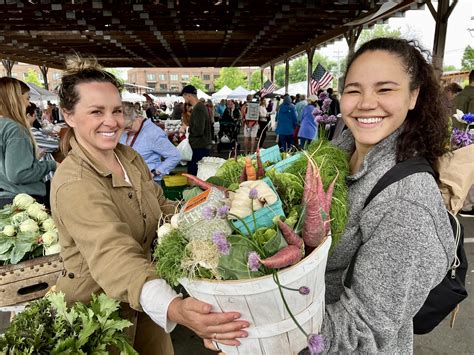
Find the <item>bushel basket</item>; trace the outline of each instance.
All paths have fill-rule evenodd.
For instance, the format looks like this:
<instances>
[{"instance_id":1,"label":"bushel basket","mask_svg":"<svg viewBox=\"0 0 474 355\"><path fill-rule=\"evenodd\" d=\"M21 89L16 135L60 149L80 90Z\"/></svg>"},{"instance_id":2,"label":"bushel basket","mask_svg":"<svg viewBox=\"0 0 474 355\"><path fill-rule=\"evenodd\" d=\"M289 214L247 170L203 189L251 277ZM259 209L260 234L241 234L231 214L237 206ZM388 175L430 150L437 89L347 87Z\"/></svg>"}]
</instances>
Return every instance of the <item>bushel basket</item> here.
<instances>
[{"instance_id":1,"label":"bushel basket","mask_svg":"<svg viewBox=\"0 0 474 355\"><path fill-rule=\"evenodd\" d=\"M307 339L297 327L286 310L278 288L271 274L263 277L241 280L220 281L182 278L180 282L191 296L213 305L213 310L223 312L232 311L241 312L241 318L250 322L247 338L240 339L241 345L237 347L218 344L225 354L257 355L262 354L283 355L296 354L307 346ZM297 264L282 270L278 272L279 280L282 285L297 289L302 286L310 287L310 294L301 296L297 291L282 289L283 293L291 311L307 333L319 333L324 315L325 301L325 281L324 277L328 253L332 237L328 236L321 245Z\"/></svg>"}]
</instances>

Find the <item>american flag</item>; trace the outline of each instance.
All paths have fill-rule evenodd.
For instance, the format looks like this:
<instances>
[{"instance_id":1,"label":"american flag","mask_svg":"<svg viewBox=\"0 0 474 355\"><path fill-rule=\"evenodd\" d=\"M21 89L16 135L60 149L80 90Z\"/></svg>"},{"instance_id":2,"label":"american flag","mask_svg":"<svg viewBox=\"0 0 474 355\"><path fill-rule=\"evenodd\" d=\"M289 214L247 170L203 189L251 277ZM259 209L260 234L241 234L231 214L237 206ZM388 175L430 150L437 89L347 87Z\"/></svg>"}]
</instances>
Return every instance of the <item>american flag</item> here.
<instances>
[{"instance_id":1,"label":"american flag","mask_svg":"<svg viewBox=\"0 0 474 355\"><path fill-rule=\"evenodd\" d=\"M264 85L262 89L260 91L260 97L263 97L271 93L276 90L276 85L269 80L267 80Z\"/></svg>"},{"instance_id":2,"label":"american flag","mask_svg":"<svg viewBox=\"0 0 474 355\"><path fill-rule=\"evenodd\" d=\"M327 86L333 79L333 75L329 72L319 63L318 63L311 77L310 84L310 95L315 94L317 94L318 90Z\"/></svg>"}]
</instances>

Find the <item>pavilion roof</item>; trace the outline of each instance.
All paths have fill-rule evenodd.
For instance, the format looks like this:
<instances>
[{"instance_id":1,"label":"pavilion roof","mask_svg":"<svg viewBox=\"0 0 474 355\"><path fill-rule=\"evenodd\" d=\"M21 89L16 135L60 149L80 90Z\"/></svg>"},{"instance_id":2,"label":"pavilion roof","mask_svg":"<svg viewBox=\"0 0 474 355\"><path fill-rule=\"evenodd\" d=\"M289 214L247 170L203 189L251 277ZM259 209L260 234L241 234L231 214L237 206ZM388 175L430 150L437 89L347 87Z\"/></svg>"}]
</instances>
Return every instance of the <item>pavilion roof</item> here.
<instances>
[{"instance_id":1,"label":"pavilion roof","mask_svg":"<svg viewBox=\"0 0 474 355\"><path fill-rule=\"evenodd\" d=\"M66 56L76 52L82 55L95 55L105 67L190 67L259 66L297 54L307 46L316 47L340 37L347 29L347 24L357 20L371 18L365 24L380 22L391 16L397 16L409 9L421 6L421 0L403 0L393 1L393 7L382 13L375 13L387 0L328 0L316 1L292 0L288 1L270 0L201 0L108 1L90 0L59 1L41 0L17 1L6 0L0 3L0 14L3 24L0 29L0 58L57 68L63 67Z\"/></svg>"}]
</instances>

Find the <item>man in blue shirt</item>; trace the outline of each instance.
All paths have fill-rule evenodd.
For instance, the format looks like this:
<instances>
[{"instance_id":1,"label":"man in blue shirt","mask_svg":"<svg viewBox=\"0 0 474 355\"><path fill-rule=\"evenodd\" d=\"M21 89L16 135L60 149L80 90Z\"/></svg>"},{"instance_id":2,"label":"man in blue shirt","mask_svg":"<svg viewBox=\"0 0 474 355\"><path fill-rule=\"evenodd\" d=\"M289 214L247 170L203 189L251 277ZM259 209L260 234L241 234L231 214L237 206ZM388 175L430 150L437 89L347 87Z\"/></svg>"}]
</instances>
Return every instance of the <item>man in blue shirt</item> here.
<instances>
[{"instance_id":1,"label":"man in blue shirt","mask_svg":"<svg viewBox=\"0 0 474 355\"><path fill-rule=\"evenodd\" d=\"M180 153L174 145L169 140L165 132L150 120L137 115L132 103L124 102L123 105L125 121L125 129L120 139L120 143L129 145L143 157L154 177L154 181L161 181L164 175L168 175L178 164L181 158Z\"/></svg>"}]
</instances>

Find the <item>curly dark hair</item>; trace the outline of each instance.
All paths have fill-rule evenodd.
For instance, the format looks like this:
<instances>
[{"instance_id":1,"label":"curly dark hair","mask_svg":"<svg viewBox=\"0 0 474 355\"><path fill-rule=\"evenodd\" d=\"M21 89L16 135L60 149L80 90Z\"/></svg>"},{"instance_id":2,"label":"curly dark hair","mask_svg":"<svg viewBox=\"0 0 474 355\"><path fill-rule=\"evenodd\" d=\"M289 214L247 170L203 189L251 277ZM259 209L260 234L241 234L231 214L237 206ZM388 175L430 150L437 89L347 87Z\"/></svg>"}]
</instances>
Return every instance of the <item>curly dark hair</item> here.
<instances>
[{"instance_id":1,"label":"curly dark hair","mask_svg":"<svg viewBox=\"0 0 474 355\"><path fill-rule=\"evenodd\" d=\"M369 51L386 51L400 58L405 69L410 78L410 90L420 89L416 104L413 110L408 111L407 116L397 140L397 163L415 156L424 156L436 170L436 159L448 151L449 133L448 129L449 115L439 81L432 66L423 55L429 56L429 52L420 47L416 41L392 38L377 38L363 44L348 61L346 75L353 62L362 54Z\"/></svg>"}]
</instances>

